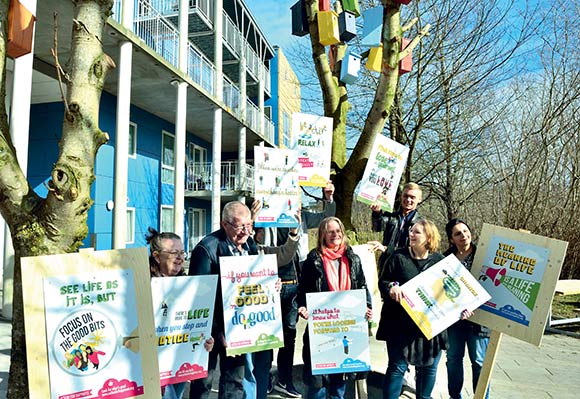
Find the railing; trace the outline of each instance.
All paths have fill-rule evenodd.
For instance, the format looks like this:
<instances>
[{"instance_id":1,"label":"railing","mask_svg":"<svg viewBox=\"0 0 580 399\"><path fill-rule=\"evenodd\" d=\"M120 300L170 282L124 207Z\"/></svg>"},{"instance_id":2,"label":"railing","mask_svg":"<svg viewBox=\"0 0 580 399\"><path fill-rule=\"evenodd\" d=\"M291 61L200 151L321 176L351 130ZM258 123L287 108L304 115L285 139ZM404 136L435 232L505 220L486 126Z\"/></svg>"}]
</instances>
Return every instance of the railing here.
<instances>
[{"instance_id":1,"label":"railing","mask_svg":"<svg viewBox=\"0 0 580 399\"><path fill-rule=\"evenodd\" d=\"M252 102L248 99L246 102L246 123L256 132L260 133L259 120L260 113L258 107Z\"/></svg>"},{"instance_id":2,"label":"railing","mask_svg":"<svg viewBox=\"0 0 580 399\"><path fill-rule=\"evenodd\" d=\"M254 186L253 179L254 174L252 166L246 164L244 168L245 172L241 179L239 175L239 165L237 161L227 161L221 163L220 186L222 191L252 191ZM212 191L212 172L213 168L212 163L189 162L186 173L186 191Z\"/></svg>"},{"instance_id":3,"label":"railing","mask_svg":"<svg viewBox=\"0 0 580 399\"><path fill-rule=\"evenodd\" d=\"M211 95L215 96L214 80L215 76L215 67L190 41L188 44L188 59L187 74L191 77L193 81L197 83Z\"/></svg>"},{"instance_id":4,"label":"railing","mask_svg":"<svg viewBox=\"0 0 580 399\"><path fill-rule=\"evenodd\" d=\"M233 83L224 75L223 82L223 100L227 107L228 106L235 115L239 115L240 99L240 92L238 87Z\"/></svg>"},{"instance_id":5,"label":"railing","mask_svg":"<svg viewBox=\"0 0 580 399\"><path fill-rule=\"evenodd\" d=\"M265 117L265 118L264 139L270 143L274 144L275 130L275 128L273 122L267 117Z\"/></svg>"},{"instance_id":6,"label":"railing","mask_svg":"<svg viewBox=\"0 0 580 399\"><path fill-rule=\"evenodd\" d=\"M223 14L223 37L228 44L236 55L239 56L240 54L240 50L242 47L242 37L241 33L237 27L225 11Z\"/></svg>"},{"instance_id":7,"label":"railing","mask_svg":"<svg viewBox=\"0 0 580 399\"><path fill-rule=\"evenodd\" d=\"M148 0L138 0L135 11L135 17L133 25L133 31L151 48L174 66L178 67L178 49L179 35L178 30L155 9Z\"/></svg>"}]
</instances>

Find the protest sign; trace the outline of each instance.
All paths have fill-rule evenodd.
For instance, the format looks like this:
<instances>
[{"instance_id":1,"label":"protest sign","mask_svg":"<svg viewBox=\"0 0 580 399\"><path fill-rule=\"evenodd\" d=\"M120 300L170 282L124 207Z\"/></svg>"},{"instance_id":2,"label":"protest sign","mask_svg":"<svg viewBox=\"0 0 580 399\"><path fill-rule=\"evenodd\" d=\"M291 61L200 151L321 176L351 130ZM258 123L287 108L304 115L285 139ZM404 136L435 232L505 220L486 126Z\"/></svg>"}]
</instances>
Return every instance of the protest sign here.
<instances>
[{"instance_id":1,"label":"protest sign","mask_svg":"<svg viewBox=\"0 0 580 399\"><path fill-rule=\"evenodd\" d=\"M107 397L123 398L141 396L160 396L158 363L149 361L156 358L156 347L149 280L147 252L145 248L124 250L94 251L72 254L22 258L23 275L25 323L27 332L26 339L30 397L52 398Z\"/></svg>"},{"instance_id":2,"label":"protest sign","mask_svg":"<svg viewBox=\"0 0 580 399\"><path fill-rule=\"evenodd\" d=\"M225 336L227 344L226 352L228 356L259 351L276 348L283 346L282 320L280 302L280 296L275 287L278 276L278 267L275 255L267 255L235 256L220 257L221 282L224 313Z\"/></svg>"},{"instance_id":3,"label":"protest sign","mask_svg":"<svg viewBox=\"0 0 580 399\"><path fill-rule=\"evenodd\" d=\"M394 204L399 182L406 165L409 149L403 145L382 135L377 135L362 178L355 190L356 199L366 204L378 204L385 211L392 212L394 208Z\"/></svg>"},{"instance_id":4,"label":"protest sign","mask_svg":"<svg viewBox=\"0 0 580 399\"><path fill-rule=\"evenodd\" d=\"M559 274L566 254L567 242L509 229L484 223L478 245L478 249L473 263L472 272L492 298L482 306L471 319L478 323L528 342L539 346L542 338Z\"/></svg>"},{"instance_id":5,"label":"protest sign","mask_svg":"<svg viewBox=\"0 0 580 399\"><path fill-rule=\"evenodd\" d=\"M356 245L352 246L353 251L358 255L361 260L363 271L368 289L371 295L372 301L372 309L381 309L382 301L378 285L378 271L375 253L370 250L370 247L367 243L362 245ZM380 319L381 311L374 311L371 323L371 329L374 335L378 326Z\"/></svg>"},{"instance_id":6,"label":"protest sign","mask_svg":"<svg viewBox=\"0 0 580 399\"><path fill-rule=\"evenodd\" d=\"M463 310L473 311L490 298L488 294L471 274L454 255L449 255L401 286L403 297L401 304L426 337L429 340L459 320Z\"/></svg>"},{"instance_id":7,"label":"protest sign","mask_svg":"<svg viewBox=\"0 0 580 399\"><path fill-rule=\"evenodd\" d=\"M299 185L304 186L325 187L329 181L330 175L330 165L332 146L332 142L333 122L332 118L315 115L300 113L294 113L292 117L292 138L293 142L291 148L297 151L300 166L299 173Z\"/></svg>"},{"instance_id":8,"label":"protest sign","mask_svg":"<svg viewBox=\"0 0 580 399\"><path fill-rule=\"evenodd\" d=\"M262 202L262 207L255 220L255 226L260 227L295 227L299 225L295 215L300 206L300 190L298 186L298 159L296 151L287 149L268 148L260 146L254 146L255 163L254 178L255 190L254 197Z\"/></svg>"},{"instance_id":9,"label":"protest sign","mask_svg":"<svg viewBox=\"0 0 580 399\"><path fill-rule=\"evenodd\" d=\"M368 322L365 317L367 308L366 289L312 293L306 294L307 307L309 314L308 323L312 368L312 375L360 372L370 370L371 366L369 343Z\"/></svg>"},{"instance_id":10,"label":"protest sign","mask_svg":"<svg viewBox=\"0 0 580 399\"><path fill-rule=\"evenodd\" d=\"M155 320L161 386L207 377L209 356L204 347L204 343L211 335L217 280L217 275L189 276L151 278L151 287Z\"/></svg>"}]
</instances>

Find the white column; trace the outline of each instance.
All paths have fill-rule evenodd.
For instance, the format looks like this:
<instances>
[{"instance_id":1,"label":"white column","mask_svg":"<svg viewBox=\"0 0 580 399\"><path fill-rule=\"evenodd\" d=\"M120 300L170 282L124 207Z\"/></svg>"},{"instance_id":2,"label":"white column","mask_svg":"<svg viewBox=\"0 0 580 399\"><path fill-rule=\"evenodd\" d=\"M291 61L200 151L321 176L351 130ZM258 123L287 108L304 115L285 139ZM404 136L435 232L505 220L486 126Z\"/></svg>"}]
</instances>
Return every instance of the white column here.
<instances>
[{"instance_id":1,"label":"white column","mask_svg":"<svg viewBox=\"0 0 580 399\"><path fill-rule=\"evenodd\" d=\"M212 230L217 230L220 224L221 198L221 162L222 140L222 109L218 107L214 111L213 141L212 160L212 191L211 204L212 208L211 215L211 220ZM215 56L214 60L215 70L215 80L214 84L216 100L223 101L223 70L222 66L223 58L223 50L222 46L223 40L223 0L216 0L214 6L215 13L214 16L214 48Z\"/></svg>"},{"instance_id":2,"label":"white column","mask_svg":"<svg viewBox=\"0 0 580 399\"><path fill-rule=\"evenodd\" d=\"M9 123L11 139L15 148L18 161L23 174L27 174L29 129L30 110L32 83L33 61L34 50L30 53L14 60L14 70L12 84L11 104L9 114ZM2 316L8 319L12 318L13 277L14 273L14 251L10 232L7 225L4 223L4 249L3 280ZM34 15L36 15L36 0L22 0L21 3ZM34 34L33 36L32 50L34 48Z\"/></svg>"},{"instance_id":3,"label":"white column","mask_svg":"<svg viewBox=\"0 0 580 399\"><path fill-rule=\"evenodd\" d=\"M130 116L131 94L132 56L132 42L125 41L120 44L120 51L118 73L118 89L116 123L115 160L114 191L113 228L113 249L119 249L125 248L126 237L127 203L128 163L128 145ZM134 5L133 1L126 1L122 1L121 16L121 24L128 29L132 31Z\"/></svg>"},{"instance_id":4,"label":"white column","mask_svg":"<svg viewBox=\"0 0 580 399\"><path fill-rule=\"evenodd\" d=\"M120 249L125 248L126 238L127 204L128 162L129 127L130 117L131 93L132 55L132 42L125 41L120 44L120 58L118 72L119 79L118 84L116 123L115 158L114 189L113 228L113 249Z\"/></svg>"},{"instance_id":5,"label":"white column","mask_svg":"<svg viewBox=\"0 0 580 399\"><path fill-rule=\"evenodd\" d=\"M184 215L185 179L186 161L185 157L186 151L186 137L187 125L186 121L187 113L187 83L180 81L177 85L177 103L175 127L175 146L174 150L175 156L174 183L174 232L182 238L183 242L187 242L184 236ZM180 0L179 7L179 17L178 21L179 29L179 48L178 52L179 56L178 63L180 70L187 74L187 58L188 28L189 0Z\"/></svg>"},{"instance_id":6,"label":"white column","mask_svg":"<svg viewBox=\"0 0 580 399\"><path fill-rule=\"evenodd\" d=\"M174 182L174 232L181 237L185 242L184 231L184 217L185 175L186 161L185 157L186 139L186 124L187 102L187 83L181 81L177 87L177 104L174 151L175 155Z\"/></svg>"},{"instance_id":7,"label":"white column","mask_svg":"<svg viewBox=\"0 0 580 399\"><path fill-rule=\"evenodd\" d=\"M264 72L265 68L262 66L260 66L259 71L258 94L259 119L258 129L262 137L266 137L265 126L264 100L264 92L265 88L264 79L265 81Z\"/></svg>"},{"instance_id":8,"label":"white column","mask_svg":"<svg viewBox=\"0 0 580 399\"><path fill-rule=\"evenodd\" d=\"M222 109L217 107L214 111L213 149L212 152L212 175L211 220L212 231L219 229L221 216L220 214L221 208L221 197L220 193L221 187L220 188L221 178L221 155L222 137L221 133L222 127Z\"/></svg>"}]
</instances>

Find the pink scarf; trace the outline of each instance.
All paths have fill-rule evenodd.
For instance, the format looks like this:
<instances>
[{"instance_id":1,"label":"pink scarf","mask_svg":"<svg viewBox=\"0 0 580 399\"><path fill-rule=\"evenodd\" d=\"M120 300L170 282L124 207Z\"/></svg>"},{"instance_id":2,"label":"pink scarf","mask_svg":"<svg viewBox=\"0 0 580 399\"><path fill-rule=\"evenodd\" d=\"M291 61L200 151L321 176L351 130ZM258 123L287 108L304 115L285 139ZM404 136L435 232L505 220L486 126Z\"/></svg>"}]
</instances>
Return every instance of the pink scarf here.
<instances>
[{"instance_id":1,"label":"pink scarf","mask_svg":"<svg viewBox=\"0 0 580 399\"><path fill-rule=\"evenodd\" d=\"M331 291L343 291L350 290L351 286L350 273L350 268L348 264L348 260L345 254L346 245L342 244L338 249L334 250L324 247L322 254L322 258L324 269L329 287ZM340 258L340 263L338 273L333 261Z\"/></svg>"}]
</instances>

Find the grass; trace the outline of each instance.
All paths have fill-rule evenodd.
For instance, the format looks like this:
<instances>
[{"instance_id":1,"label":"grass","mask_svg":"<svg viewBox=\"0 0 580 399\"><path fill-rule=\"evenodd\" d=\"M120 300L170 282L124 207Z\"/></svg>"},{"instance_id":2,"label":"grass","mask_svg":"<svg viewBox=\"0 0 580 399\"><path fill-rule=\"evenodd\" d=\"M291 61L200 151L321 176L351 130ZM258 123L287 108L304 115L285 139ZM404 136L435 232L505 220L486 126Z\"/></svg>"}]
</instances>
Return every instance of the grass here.
<instances>
[{"instance_id":1,"label":"grass","mask_svg":"<svg viewBox=\"0 0 580 399\"><path fill-rule=\"evenodd\" d=\"M575 295L556 295L553 300L552 305L552 319L564 319L575 318L580 317L580 293Z\"/></svg>"}]
</instances>

